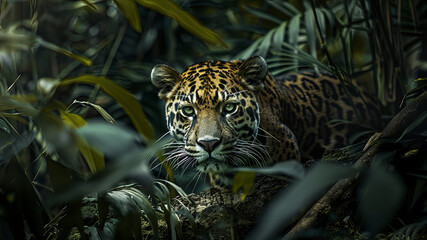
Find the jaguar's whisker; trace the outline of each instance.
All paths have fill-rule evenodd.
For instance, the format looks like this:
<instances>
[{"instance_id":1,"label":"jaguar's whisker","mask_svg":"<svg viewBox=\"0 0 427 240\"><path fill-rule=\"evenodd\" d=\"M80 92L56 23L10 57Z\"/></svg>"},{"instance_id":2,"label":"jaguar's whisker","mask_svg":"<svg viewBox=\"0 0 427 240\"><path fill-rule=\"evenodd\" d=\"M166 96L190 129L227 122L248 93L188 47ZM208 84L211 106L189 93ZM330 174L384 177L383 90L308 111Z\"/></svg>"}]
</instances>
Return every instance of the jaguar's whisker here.
<instances>
[{"instance_id":1,"label":"jaguar's whisker","mask_svg":"<svg viewBox=\"0 0 427 240\"><path fill-rule=\"evenodd\" d=\"M170 133L168 130L166 133L161 136L161 137L157 139L155 143L157 143L158 142Z\"/></svg>"},{"instance_id":2,"label":"jaguar's whisker","mask_svg":"<svg viewBox=\"0 0 427 240\"><path fill-rule=\"evenodd\" d=\"M264 129L260 127L257 128L261 130L264 132L276 141L280 143L280 141L275 137L267 131Z\"/></svg>"}]
</instances>

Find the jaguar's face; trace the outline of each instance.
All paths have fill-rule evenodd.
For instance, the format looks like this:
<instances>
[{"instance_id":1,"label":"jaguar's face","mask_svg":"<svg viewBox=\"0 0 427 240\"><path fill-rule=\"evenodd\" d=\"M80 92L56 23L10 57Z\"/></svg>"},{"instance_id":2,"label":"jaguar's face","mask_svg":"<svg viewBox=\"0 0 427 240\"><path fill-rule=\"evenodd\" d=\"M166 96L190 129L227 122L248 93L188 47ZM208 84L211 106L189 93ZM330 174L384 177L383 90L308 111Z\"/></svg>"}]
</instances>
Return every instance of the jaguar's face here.
<instances>
[{"instance_id":1,"label":"jaguar's face","mask_svg":"<svg viewBox=\"0 0 427 240\"><path fill-rule=\"evenodd\" d=\"M166 101L166 109L167 125L170 133L178 143L172 144L173 148L168 158L173 161L172 165L194 165L200 172L221 173L232 167L241 166L262 165L259 159L266 158L266 150L254 142L256 138L260 121L259 110L256 97L256 91L263 86L262 81L267 73L258 65L266 63L262 58L256 57L242 63L236 62L209 61L193 65L180 74L171 68L163 65L157 66L153 69L152 78L154 85L160 88L160 97ZM248 75L250 73L257 76Z\"/></svg>"}]
</instances>

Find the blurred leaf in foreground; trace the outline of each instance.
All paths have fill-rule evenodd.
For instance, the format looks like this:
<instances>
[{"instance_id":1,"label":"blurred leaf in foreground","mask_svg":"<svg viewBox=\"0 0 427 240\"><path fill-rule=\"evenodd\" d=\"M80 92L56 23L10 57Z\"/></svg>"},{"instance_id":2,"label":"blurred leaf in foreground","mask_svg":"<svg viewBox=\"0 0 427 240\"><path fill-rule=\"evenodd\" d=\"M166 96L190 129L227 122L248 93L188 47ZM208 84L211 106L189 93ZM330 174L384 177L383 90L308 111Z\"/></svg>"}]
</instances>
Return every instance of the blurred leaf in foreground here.
<instances>
[{"instance_id":1,"label":"blurred leaf in foreground","mask_svg":"<svg viewBox=\"0 0 427 240\"><path fill-rule=\"evenodd\" d=\"M233 185L233 192L235 193L241 188L243 188L243 194L241 197L242 202L249 193L251 189L254 182L256 173L267 175L284 175L299 179L302 179L305 174L304 166L300 162L294 161L286 161L284 162L280 162L274 165L269 167L259 168L251 168L245 167L235 168L232 170L238 171L234 177L232 187Z\"/></svg>"},{"instance_id":2,"label":"blurred leaf in foreground","mask_svg":"<svg viewBox=\"0 0 427 240\"><path fill-rule=\"evenodd\" d=\"M368 172L368 176L364 179L364 183L359 210L363 218L363 222L368 231L370 231L373 236L381 231L392 219L400 208L400 206L405 196L405 186L401 179L396 175L392 174L381 168L371 168Z\"/></svg>"},{"instance_id":3,"label":"blurred leaf in foreground","mask_svg":"<svg viewBox=\"0 0 427 240\"><path fill-rule=\"evenodd\" d=\"M103 171L91 177L86 181L74 181L62 191L56 192L55 194L48 197L47 205L53 205L81 197L87 194L95 192L104 192L110 189L121 180L128 178L132 178L133 181L139 184L148 192L153 192L153 177L152 177L148 167L148 161L168 140L163 140L147 148L137 148L132 151L127 152L121 156L117 156L117 160L104 169ZM104 129L111 128L116 132L116 136L120 136L123 131L115 125L107 124L109 125L104 125ZM119 143L121 143L115 139L107 139L104 141ZM92 128L89 124L83 128ZM103 135L97 131L98 134Z\"/></svg>"},{"instance_id":4,"label":"blurred leaf in foreground","mask_svg":"<svg viewBox=\"0 0 427 240\"><path fill-rule=\"evenodd\" d=\"M114 125L106 123L102 121L88 121L87 125L77 130L78 134L83 136L89 144L89 145L94 147L100 151L111 159L119 158L127 153L134 151L140 147L139 143L141 140L141 136L135 132L125 128L119 125Z\"/></svg>"},{"instance_id":5,"label":"blurred leaf in foreground","mask_svg":"<svg viewBox=\"0 0 427 240\"><path fill-rule=\"evenodd\" d=\"M357 171L351 168L338 165L326 164L319 164L310 171L305 178L295 183L277 195L276 199L268 207L261 217L259 223L253 229L248 239L272 239L278 236L280 230L285 228L295 216L315 201L322 193L325 189L333 184L337 181L344 178L350 177L355 175Z\"/></svg>"}]
</instances>

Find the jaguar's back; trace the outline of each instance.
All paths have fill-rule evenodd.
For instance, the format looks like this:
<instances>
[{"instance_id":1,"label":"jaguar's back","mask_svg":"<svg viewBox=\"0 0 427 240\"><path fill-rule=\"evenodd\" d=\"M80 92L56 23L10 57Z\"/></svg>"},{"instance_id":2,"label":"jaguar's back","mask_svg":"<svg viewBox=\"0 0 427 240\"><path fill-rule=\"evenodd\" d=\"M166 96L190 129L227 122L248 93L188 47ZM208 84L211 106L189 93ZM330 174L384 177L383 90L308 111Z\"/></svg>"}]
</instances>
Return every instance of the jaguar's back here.
<instances>
[{"instance_id":1,"label":"jaguar's back","mask_svg":"<svg viewBox=\"0 0 427 240\"><path fill-rule=\"evenodd\" d=\"M258 94L259 102L267 106L271 104L271 97L272 93L277 94L279 101L278 105L281 110L274 113L279 116L279 121L289 127L295 135L303 159L317 158L321 157L325 149L332 149L344 146L348 144L348 140L351 135L365 128L379 128L381 124L380 103L368 95L362 92L356 93L350 90L346 94L345 89L340 80L329 74L323 73L305 72L288 74L274 79L273 78L267 79L266 88ZM276 128L274 123L265 118L265 127L267 131L272 131Z\"/></svg>"}]
</instances>

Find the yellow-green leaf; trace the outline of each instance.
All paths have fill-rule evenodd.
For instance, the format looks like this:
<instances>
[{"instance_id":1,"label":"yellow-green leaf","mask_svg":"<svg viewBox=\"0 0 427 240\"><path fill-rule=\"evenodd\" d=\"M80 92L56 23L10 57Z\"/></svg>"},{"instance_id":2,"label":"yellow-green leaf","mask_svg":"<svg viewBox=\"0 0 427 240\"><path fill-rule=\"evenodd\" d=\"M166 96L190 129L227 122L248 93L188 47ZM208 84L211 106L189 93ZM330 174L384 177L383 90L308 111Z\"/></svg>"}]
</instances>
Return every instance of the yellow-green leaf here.
<instances>
[{"instance_id":1,"label":"yellow-green leaf","mask_svg":"<svg viewBox=\"0 0 427 240\"><path fill-rule=\"evenodd\" d=\"M90 9L94 11L97 11L97 9L96 5L91 2L88 0L82 0L82 2L86 4L88 6L89 6Z\"/></svg>"},{"instance_id":2,"label":"yellow-green leaf","mask_svg":"<svg viewBox=\"0 0 427 240\"><path fill-rule=\"evenodd\" d=\"M56 51L63 54L75 60L79 61L85 65L87 66L91 66L92 65L92 61L88 58L80 55L74 54L72 52L62 49L60 51Z\"/></svg>"},{"instance_id":3,"label":"yellow-green leaf","mask_svg":"<svg viewBox=\"0 0 427 240\"><path fill-rule=\"evenodd\" d=\"M119 8L120 10L126 18L131 26L136 32L141 33L142 29L141 26L140 17L137 6L134 0L115 0L115 2Z\"/></svg>"},{"instance_id":4,"label":"yellow-green leaf","mask_svg":"<svg viewBox=\"0 0 427 240\"><path fill-rule=\"evenodd\" d=\"M174 182L174 173L172 167L168 161L165 161L164 151L159 151L157 154L158 159L161 163L163 167L166 171L167 177L169 181Z\"/></svg>"},{"instance_id":5,"label":"yellow-green leaf","mask_svg":"<svg viewBox=\"0 0 427 240\"><path fill-rule=\"evenodd\" d=\"M42 46L48 49L59 53L67 56L75 60L79 61L87 66L91 66L92 65L92 61L88 58L80 55L75 54L56 45L52 43L48 42L43 39L39 37L35 40Z\"/></svg>"},{"instance_id":6,"label":"yellow-green leaf","mask_svg":"<svg viewBox=\"0 0 427 240\"><path fill-rule=\"evenodd\" d=\"M190 14L177 5L175 1L171 0L115 0L116 3L125 16L128 20L131 25L136 31L140 32L140 21L139 14L135 5L135 1L142 6L146 8L152 9L158 12L175 20L178 24L191 33L205 42L211 44L223 47L228 49L228 46L222 38L218 34L206 27L200 23Z\"/></svg>"},{"instance_id":7,"label":"yellow-green leaf","mask_svg":"<svg viewBox=\"0 0 427 240\"><path fill-rule=\"evenodd\" d=\"M64 123L73 129L83 127L86 123L85 119L84 119L79 115L71 113L70 113L60 110L61 117Z\"/></svg>"},{"instance_id":8,"label":"yellow-green leaf","mask_svg":"<svg viewBox=\"0 0 427 240\"><path fill-rule=\"evenodd\" d=\"M87 105L92 107L96 110L97 110L100 115L108 122L111 123L115 123L115 120L105 109L98 105L87 101L82 101L74 100L72 104L77 103L84 105Z\"/></svg>"},{"instance_id":9,"label":"yellow-green leaf","mask_svg":"<svg viewBox=\"0 0 427 240\"><path fill-rule=\"evenodd\" d=\"M28 122L25 118L21 117L19 113L0 113L0 116L4 116L2 117L13 119L20 122L24 124L28 124Z\"/></svg>"},{"instance_id":10,"label":"yellow-green leaf","mask_svg":"<svg viewBox=\"0 0 427 240\"><path fill-rule=\"evenodd\" d=\"M105 168L105 162L103 154L91 146L83 139L79 136L76 136L76 140L77 146L79 150L86 162L92 174L94 174ZM84 119L79 115L71 113L61 110L60 111L61 117L64 123L73 129L83 127L86 123L85 119Z\"/></svg>"},{"instance_id":11,"label":"yellow-green leaf","mask_svg":"<svg viewBox=\"0 0 427 240\"><path fill-rule=\"evenodd\" d=\"M80 152L84 158L92 174L93 173L94 174L105 168L105 160L103 154L91 146L83 139L79 137L77 137L77 145Z\"/></svg>"},{"instance_id":12,"label":"yellow-green leaf","mask_svg":"<svg viewBox=\"0 0 427 240\"><path fill-rule=\"evenodd\" d=\"M148 143L152 142L154 138L154 134L153 130L144 113L141 106L135 96L130 93L124 88L105 77L101 76L86 75L82 75L74 78L66 79L61 82L59 86L64 86L79 83L83 83L97 85L107 94L114 98L117 102L123 109L129 117L137 130L142 136L144 136Z\"/></svg>"},{"instance_id":13,"label":"yellow-green leaf","mask_svg":"<svg viewBox=\"0 0 427 240\"><path fill-rule=\"evenodd\" d=\"M233 192L235 193L240 189L242 188L243 189L243 193L241 197L242 202L245 198L246 198L250 191L254 183L255 178L256 174L255 172L237 172L233 179L232 188Z\"/></svg>"}]
</instances>

